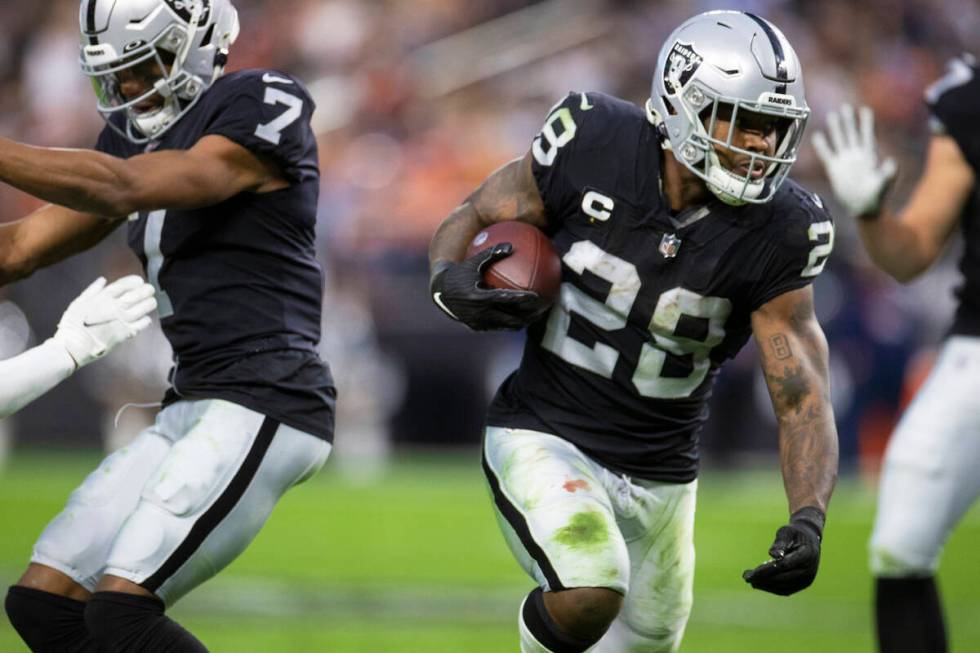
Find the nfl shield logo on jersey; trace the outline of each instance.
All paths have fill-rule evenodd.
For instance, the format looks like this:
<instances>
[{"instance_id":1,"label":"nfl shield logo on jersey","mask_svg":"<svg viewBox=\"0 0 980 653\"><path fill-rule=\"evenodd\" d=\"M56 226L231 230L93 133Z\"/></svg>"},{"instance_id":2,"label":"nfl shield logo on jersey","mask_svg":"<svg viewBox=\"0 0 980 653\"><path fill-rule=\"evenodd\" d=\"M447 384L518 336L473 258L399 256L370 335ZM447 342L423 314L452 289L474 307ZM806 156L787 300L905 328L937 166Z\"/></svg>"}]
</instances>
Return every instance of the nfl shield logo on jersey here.
<instances>
[{"instance_id":1,"label":"nfl shield logo on jersey","mask_svg":"<svg viewBox=\"0 0 980 653\"><path fill-rule=\"evenodd\" d=\"M664 234L659 246L659 252L666 258L675 258L682 243L682 240L673 234Z\"/></svg>"}]
</instances>

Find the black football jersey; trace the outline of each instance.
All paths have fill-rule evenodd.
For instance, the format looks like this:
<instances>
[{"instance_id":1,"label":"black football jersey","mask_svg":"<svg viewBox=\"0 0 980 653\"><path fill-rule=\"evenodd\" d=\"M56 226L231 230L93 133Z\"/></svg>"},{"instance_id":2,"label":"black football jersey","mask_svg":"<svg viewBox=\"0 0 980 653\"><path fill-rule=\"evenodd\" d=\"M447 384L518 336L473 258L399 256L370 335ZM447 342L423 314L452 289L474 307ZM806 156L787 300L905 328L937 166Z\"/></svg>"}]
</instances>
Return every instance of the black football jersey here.
<instances>
[{"instance_id":1,"label":"black football jersey","mask_svg":"<svg viewBox=\"0 0 980 653\"><path fill-rule=\"evenodd\" d=\"M282 190L261 194L243 192L219 204L195 210L160 210L132 215L128 224L128 243L144 265L148 280L156 287L161 326L174 351L175 363L165 404L181 398L221 398L234 401L322 438L331 439L335 389L328 369L315 352L319 340L322 296L322 270L315 256L314 236L319 186L317 145L309 122L315 105L301 82L279 71L245 70L220 77L190 111L153 144L135 145L107 126L99 137L96 149L124 159L148 151L189 149L207 135L220 135L276 162L292 184ZM116 126L123 126L121 113L116 115Z\"/></svg>"},{"instance_id":2,"label":"black football jersey","mask_svg":"<svg viewBox=\"0 0 980 653\"><path fill-rule=\"evenodd\" d=\"M629 103L598 93L573 93L554 108L532 146L533 172L551 224L551 236L564 265L560 298L546 318L529 327L523 359L518 370L506 380L492 403L487 423L497 426L525 428L557 434L614 471L641 478L682 483L696 478L698 464L697 435L707 416L707 401L720 365L738 352L751 334L750 313L778 295L807 285L820 273L833 246L833 222L818 198L787 179L771 202L734 208L716 200L673 216L661 191L661 155L657 132L642 110Z\"/></svg>"},{"instance_id":3,"label":"black football jersey","mask_svg":"<svg viewBox=\"0 0 980 653\"><path fill-rule=\"evenodd\" d=\"M926 93L926 100L931 112L935 128L938 132L947 134L956 141L964 156L976 175L980 174L980 78L975 60L968 55L950 61L947 75L931 86ZM951 330L952 334L980 336L980 185L975 185L960 217L960 227L965 243L963 254L958 265L963 279L956 291L958 302L957 312Z\"/></svg>"}]
</instances>

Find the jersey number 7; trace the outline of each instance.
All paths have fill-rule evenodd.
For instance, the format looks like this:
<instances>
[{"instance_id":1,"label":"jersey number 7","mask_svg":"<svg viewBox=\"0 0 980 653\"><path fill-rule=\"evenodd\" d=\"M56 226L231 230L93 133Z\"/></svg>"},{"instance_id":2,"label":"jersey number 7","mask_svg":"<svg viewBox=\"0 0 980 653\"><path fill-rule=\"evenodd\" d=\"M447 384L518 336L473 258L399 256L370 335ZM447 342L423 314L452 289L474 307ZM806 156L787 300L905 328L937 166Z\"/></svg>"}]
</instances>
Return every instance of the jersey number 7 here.
<instances>
[{"instance_id":1,"label":"jersey number 7","mask_svg":"<svg viewBox=\"0 0 980 653\"><path fill-rule=\"evenodd\" d=\"M287 107L286 111L268 123L258 125L255 131L256 136L275 145L280 145L282 131L297 120L302 115L303 100L296 96L276 88L266 87L263 103L271 105L283 104Z\"/></svg>"}]
</instances>

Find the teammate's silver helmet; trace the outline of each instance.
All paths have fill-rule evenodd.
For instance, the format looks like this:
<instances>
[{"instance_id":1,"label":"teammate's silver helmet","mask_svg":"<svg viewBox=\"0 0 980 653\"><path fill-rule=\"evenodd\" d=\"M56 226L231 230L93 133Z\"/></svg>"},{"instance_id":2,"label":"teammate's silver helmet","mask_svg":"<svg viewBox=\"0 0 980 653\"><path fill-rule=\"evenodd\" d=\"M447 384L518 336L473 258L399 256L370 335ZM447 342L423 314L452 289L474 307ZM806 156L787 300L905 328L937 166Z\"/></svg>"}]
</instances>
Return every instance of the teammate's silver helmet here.
<instances>
[{"instance_id":1,"label":"teammate's silver helmet","mask_svg":"<svg viewBox=\"0 0 980 653\"><path fill-rule=\"evenodd\" d=\"M135 143L144 143L158 138L190 110L203 93L222 73L230 47L237 37L239 30L237 11L229 0L81 0L80 16L82 44L80 61L83 73L91 77L98 97L98 110L111 126ZM128 100L121 94L120 72L154 60L165 73L143 96ZM135 108L151 98L158 93L164 100L163 107L142 113ZM123 111L127 118L125 129L120 129L111 123L112 114Z\"/></svg>"},{"instance_id":2,"label":"teammate's silver helmet","mask_svg":"<svg viewBox=\"0 0 980 653\"><path fill-rule=\"evenodd\" d=\"M809 111L805 98L800 62L788 40L773 24L752 14L735 11L710 11L689 19L670 34L660 52L647 106L648 118L663 130L665 148L672 150L676 159L706 182L708 188L727 204L762 203L771 199L794 163ZM774 157L732 146L739 115L750 112L777 117L781 126ZM727 169L719 161L715 146L729 149L746 160L746 175ZM715 138L715 130L718 119L730 121L727 137ZM764 175L753 177L751 170L764 165Z\"/></svg>"}]
</instances>

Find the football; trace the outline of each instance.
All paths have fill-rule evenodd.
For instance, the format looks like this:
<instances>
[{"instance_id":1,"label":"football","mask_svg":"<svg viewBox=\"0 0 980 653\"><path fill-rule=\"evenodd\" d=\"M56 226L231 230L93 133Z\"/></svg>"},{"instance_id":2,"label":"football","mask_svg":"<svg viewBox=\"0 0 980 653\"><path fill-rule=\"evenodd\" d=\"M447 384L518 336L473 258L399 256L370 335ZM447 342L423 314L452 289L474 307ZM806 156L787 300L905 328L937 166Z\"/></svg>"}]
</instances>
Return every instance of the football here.
<instances>
[{"instance_id":1,"label":"football","mask_svg":"<svg viewBox=\"0 0 980 653\"><path fill-rule=\"evenodd\" d=\"M516 221L507 221L494 224L480 231L471 242L466 254L467 258L500 243L510 243L513 247L512 254L495 262L484 270L484 282L493 288L535 291L544 299L550 302L557 299L561 283L561 262L549 238L539 229L529 224Z\"/></svg>"}]
</instances>

